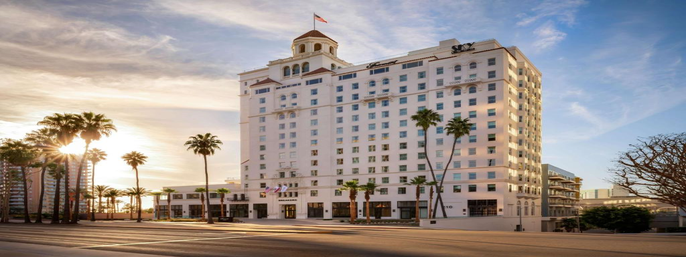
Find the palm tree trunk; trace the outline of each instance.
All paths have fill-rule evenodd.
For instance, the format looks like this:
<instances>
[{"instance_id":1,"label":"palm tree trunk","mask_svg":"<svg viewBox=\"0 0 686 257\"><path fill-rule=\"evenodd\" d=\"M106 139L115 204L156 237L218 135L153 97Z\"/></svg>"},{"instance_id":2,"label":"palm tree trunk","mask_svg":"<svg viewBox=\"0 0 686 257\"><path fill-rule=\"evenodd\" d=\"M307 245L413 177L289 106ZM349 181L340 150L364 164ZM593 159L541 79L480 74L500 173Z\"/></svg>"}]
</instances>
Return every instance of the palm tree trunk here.
<instances>
[{"instance_id":1,"label":"palm tree trunk","mask_svg":"<svg viewBox=\"0 0 686 257\"><path fill-rule=\"evenodd\" d=\"M133 220L133 214L135 210L134 205L133 195L130 195L130 203L129 208L130 216L130 220Z\"/></svg>"},{"instance_id":2,"label":"palm tree trunk","mask_svg":"<svg viewBox=\"0 0 686 257\"><path fill-rule=\"evenodd\" d=\"M28 206L29 208L28 199L28 187L26 171L26 167L23 166L19 169L21 170L23 187L23 191L24 197L23 196L24 214L24 223L31 223L31 221Z\"/></svg>"},{"instance_id":3,"label":"palm tree trunk","mask_svg":"<svg viewBox=\"0 0 686 257\"><path fill-rule=\"evenodd\" d=\"M91 221L95 222L95 197L93 197L91 200ZM94 196L95 192L94 188L95 184L94 182L95 172L95 163L93 163L92 173L91 192L93 195Z\"/></svg>"},{"instance_id":4,"label":"palm tree trunk","mask_svg":"<svg viewBox=\"0 0 686 257\"><path fill-rule=\"evenodd\" d=\"M354 194L353 190L351 190L350 193L349 197L350 199L350 224L354 224L356 211Z\"/></svg>"},{"instance_id":5,"label":"palm tree trunk","mask_svg":"<svg viewBox=\"0 0 686 257\"><path fill-rule=\"evenodd\" d=\"M168 217L167 217L170 221L171 219L171 193L168 193L168 197L167 201L168 203L168 207L167 211Z\"/></svg>"},{"instance_id":6,"label":"palm tree trunk","mask_svg":"<svg viewBox=\"0 0 686 257\"><path fill-rule=\"evenodd\" d=\"M225 217L225 213L224 198L225 196L222 192L221 196L220 205L221 203L220 209L221 207L221 212L220 217Z\"/></svg>"},{"instance_id":7,"label":"palm tree trunk","mask_svg":"<svg viewBox=\"0 0 686 257\"><path fill-rule=\"evenodd\" d=\"M424 129L424 149L425 157L431 173L434 182L438 183L435 174L433 167L429 158L428 147L428 130ZM438 184L435 185L437 193L440 197L440 191L438 187ZM443 207L443 204L441 199L441 207ZM445 211L443 214L445 215Z\"/></svg>"},{"instance_id":8,"label":"palm tree trunk","mask_svg":"<svg viewBox=\"0 0 686 257\"><path fill-rule=\"evenodd\" d=\"M416 192L416 206L415 215L416 215L415 219L418 224L419 224L420 220L420 210L419 206L420 198L420 185L417 185Z\"/></svg>"},{"instance_id":9,"label":"palm tree trunk","mask_svg":"<svg viewBox=\"0 0 686 257\"><path fill-rule=\"evenodd\" d=\"M207 216L208 218L207 223L210 224L214 224L211 213L211 211L209 211L211 204L210 206L209 191L208 172L207 162L207 158L206 155L203 155L205 168L206 186L205 184L206 193L205 191L206 196L207 208L208 209Z\"/></svg>"},{"instance_id":10,"label":"palm tree trunk","mask_svg":"<svg viewBox=\"0 0 686 257\"><path fill-rule=\"evenodd\" d=\"M99 198L98 205L98 213L102 213L103 209L102 208L102 193L99 193L98 198Z\"/></svg>"},{"instance_id":11,"label":"palm tree trunk","mask_svg":"<svg viewBox=\"0 0 686 257\"><path fill-rule=\"evenodd\" d=\"M139 173L137 167L135 167L136 175L136 184L137 192L140 192L139 179ZM137 222L140 223L141 221L141 212L140 208L138 208L137 213ZM136 197L139 202L140 200L140 195L137 195Z\"/></svg>"},{"instance_id":12,"label":"palm tree trunk","mask_svg":"<svg viewBox=\"0 0 686 257\"><path fill-rule=\"evenodd\" d=\"M38 205L38 211L37 209L38 214L35 223L43 223L42 220L43 204L45 189L45 176L47 165L46 166L47 160L48 159L46 159L42 166L41 170L40 187L40 191Z\"/></svg>"},{"instance_id":13,"label":"palm tree trunk","mask_svg":"<svg viewBox=\"0 0 686 257\"><path fill-rule=\"evenodd\" d=\"M83 165L86 159L88 150L90 144L91 143L87 141L86 143L85 150L82 156L79 166L77 174L76 188L75 191L75 200L74 204L73 217L71 223L78 223L79 218L80 206L80 201L81 181Z\"/></svg>"},{"instance_id":14,"label":"palm tree trunk","mask_svg":"<svg viewBox=\"0 0 686 257\"><path fill-rule=\"evenodd\" d=\"M454 138L450 154L450 158L445 166L438 188L443 188L443 183L448 169L453 158L454 152L456 146L457 140L457 138ZM437 209L438 204L440 201L441 205L441 208L443 216L443 218L447 218L445 207L443 204L441 192L440 194L440 190L437 196L437 201L434 206L434 210ZM432 218L435 218L436 215L435 212Z\"/></svg>"},{"instance_id":15,"label":"palm tree trunk","mask_svg":"<svg viewBox=\"0 0 686 257\"><path fill-rule=\"evenodd\" d=\"M60 199L60 193L61 177L58 176L55 186L56 187L55 192L53 206L53 212L51 220L51 224L59 224L59 219Z\"/></svg>"},{"instance_id":16,"label":"palm tree trunk","mask_svg":"<svg viewBox=\"0 0 686 257\"><path fill-rule=\"evenodd\" d=\"M369 225L371 221L370 216L370 207L369 194L367 191L365 196L366 204L366 221L368 225Z\"/></svg>"},{"instance_id":17,"label":"palm tree trunk","mask_svg":"<svg viewBox=\"0 0 686 257\"><path fill-rule=\"evenodd\" d=\"M69 156L68 154L66 159L65 157L65 164L64 185L64 191L65 189L64 198L64 205L63 212L62 223L69 223L70 219L70 207L69 186Z\"/></svg>"},{"instance_id":18,"label":"palm tree trunk","mask_svg":"<svg viewBox=\"0 0 686 257\"><path fill-rule=\"evenodd\" d=\"M431 205L433 202L433 198L434 188L432 187L430 187L430 195L429 204L429 208L428 213L429 211L429 217L432 217L432 210Z\"/></svg>"},{"instance_id":19,"label":"palm tree trunk","mask_svg":"<svg viewBox=\"0 0 686 257\"><path fill-rule=\"evenodd\" d=\"M202 192L200 193L201 209L201 221L205 221L205 198Z\"/></svg>"}]
</instances>

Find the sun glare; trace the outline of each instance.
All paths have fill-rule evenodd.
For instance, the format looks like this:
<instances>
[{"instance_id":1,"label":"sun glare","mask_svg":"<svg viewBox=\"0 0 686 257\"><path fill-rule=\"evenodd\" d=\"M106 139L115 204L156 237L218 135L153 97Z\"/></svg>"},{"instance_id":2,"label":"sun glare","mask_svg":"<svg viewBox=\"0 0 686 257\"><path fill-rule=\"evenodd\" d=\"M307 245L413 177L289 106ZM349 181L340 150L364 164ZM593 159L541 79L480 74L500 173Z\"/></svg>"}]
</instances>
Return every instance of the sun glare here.
<instances>
[{"instance_id":1,"label":"sun glare","mask_svg":"<svg viewBox=\"0 0 686 257\"><path fill-rule=\"evenodd\" d=\"M61 153L70 154L82 154L84 150L85 146L85 142L82 140L77 138L70 144L66 146L59 149Z\"/></svg>"}]
</instances>

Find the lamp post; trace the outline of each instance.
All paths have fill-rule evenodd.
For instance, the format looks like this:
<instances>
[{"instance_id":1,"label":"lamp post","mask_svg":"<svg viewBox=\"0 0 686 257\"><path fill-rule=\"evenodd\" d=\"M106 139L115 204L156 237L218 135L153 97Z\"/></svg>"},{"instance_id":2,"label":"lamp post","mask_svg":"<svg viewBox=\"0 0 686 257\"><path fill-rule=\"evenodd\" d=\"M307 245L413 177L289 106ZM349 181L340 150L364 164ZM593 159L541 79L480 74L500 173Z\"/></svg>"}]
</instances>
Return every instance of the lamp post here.
<instances>
[{"instance_id":1,"label":"lamp post","mask_svg":"<svg viewBox=\"0 0 686 257\"><path fill-rule=\"evenodd\" d=\"M519 232L523 231L522 220L522 214L521 205L518 205L519 222Z\"/></svg>"}]
</instances>

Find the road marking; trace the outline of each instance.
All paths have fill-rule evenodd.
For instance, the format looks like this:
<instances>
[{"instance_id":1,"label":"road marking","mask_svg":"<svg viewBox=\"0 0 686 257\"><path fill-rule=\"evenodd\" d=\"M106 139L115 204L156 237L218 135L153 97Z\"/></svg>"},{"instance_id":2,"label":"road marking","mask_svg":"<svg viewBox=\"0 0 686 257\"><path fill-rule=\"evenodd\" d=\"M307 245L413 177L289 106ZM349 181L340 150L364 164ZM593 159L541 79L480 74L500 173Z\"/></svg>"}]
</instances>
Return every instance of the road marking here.
<instances>
[{"instance_id":1,"label":"road marking","mask_svg":"<svg viewBox=\"0 0 686 257\"><path fill-rule=\"evenodd\" d=\"M97 245L89 246L75 247L73 248L82 249L97 248L122 246L141 245L155 244L166 243L185 242L196 241L219 240L224 239L247 238L273 236L287 235L289 234L277 233L272 234L261 235L245 236L237 236L225 237L207 238L187 239L171 240L155 241L147 242L125 243L117 244Z\"/></svg>"}]
</instances>

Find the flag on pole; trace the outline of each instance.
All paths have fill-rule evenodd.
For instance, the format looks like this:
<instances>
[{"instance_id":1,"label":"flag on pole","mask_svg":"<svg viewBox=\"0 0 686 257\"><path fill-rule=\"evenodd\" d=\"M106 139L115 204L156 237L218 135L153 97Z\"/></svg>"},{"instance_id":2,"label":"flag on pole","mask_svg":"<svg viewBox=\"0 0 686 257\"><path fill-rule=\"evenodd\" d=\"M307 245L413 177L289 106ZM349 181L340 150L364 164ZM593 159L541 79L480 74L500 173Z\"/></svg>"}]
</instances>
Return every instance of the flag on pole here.
<instances>
[{"instance_id":1,"label":"flag on pole","mask_svg":"<svg viewBox=\"0 0 686 257\"><path fill-rule=\"evenodd\" d=\"M314 15L314 19L317 21L323 22L324 23L328 23L325 19L315 14Z\"/></svg>"}]
</instances>

